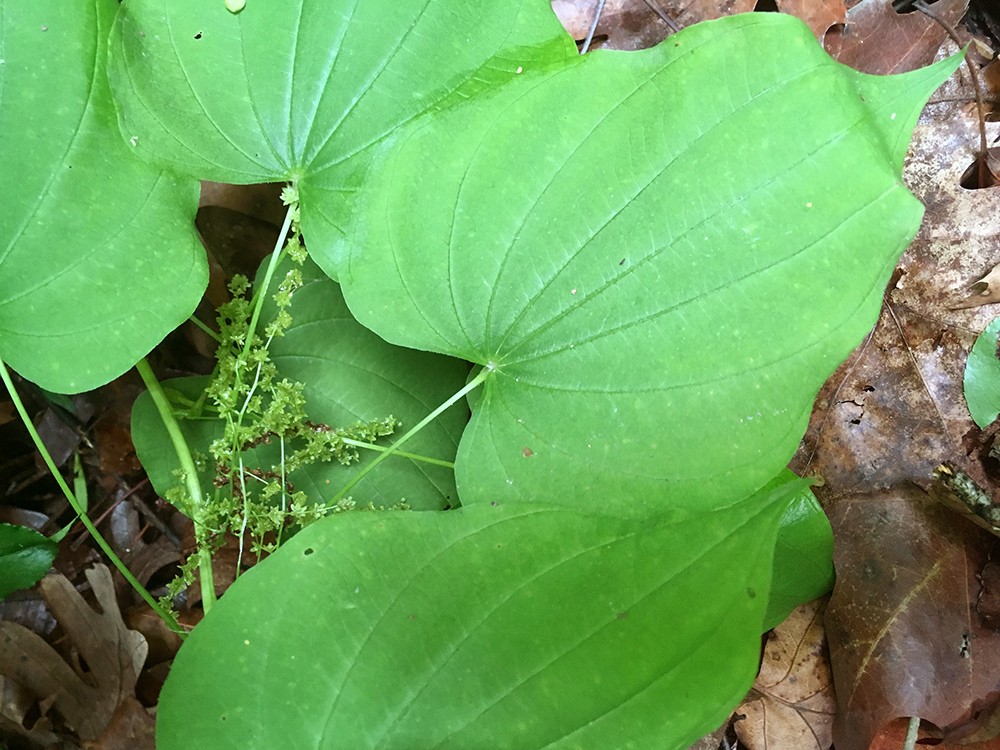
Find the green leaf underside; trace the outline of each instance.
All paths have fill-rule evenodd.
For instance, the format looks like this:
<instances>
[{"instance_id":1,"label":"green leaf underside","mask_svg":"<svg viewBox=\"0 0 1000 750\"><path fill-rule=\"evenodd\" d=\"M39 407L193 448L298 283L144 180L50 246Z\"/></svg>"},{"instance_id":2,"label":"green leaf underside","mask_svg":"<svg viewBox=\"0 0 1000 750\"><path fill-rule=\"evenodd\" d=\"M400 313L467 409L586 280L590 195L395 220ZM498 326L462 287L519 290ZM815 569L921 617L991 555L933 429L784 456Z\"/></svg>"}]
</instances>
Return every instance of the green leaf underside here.
<instances>
[{"instance_id":1,"label":"green leaf underside","mask_svg":"<svg viewBox=\"0 0 1000 750\"><path fill-rule=\"evenodd\" d=\"M57 545L41 534L29 528L7 524L0 524L0 601L15 591L31 587L47 573L57 553Z\"/></svg>"},{"instance_id":2,"label":"green leaf underside","mask_svg":"<svg viewBox=\"0 0 1000 750\"><path fill-rule=\"evenodd\" d=\"M1000 316L992 321L977 339L969 355L964 376L964 392L968 407L973 419L979 427L984 429L994 421L1000 412L1000 360L997 355L998 335L1000 331Z\"/></svg>"},{"instance_id":3,"label":"green leaf underside","mask_svg":"<svg viewBox=\"0 0 1000 750\"><path fill-rule=\"evenodd\" d=\"M801 22L778 14L750 14L693 26L650 51L594 53L558 71L524 75L500 89L403 128L371 174L357 217L348 265L339 271L345 297L359 321L393 343L450 354L494 367L460 446L457 473L462 504L536 498L638 513L655 512L662 502L698 508L724 506L764 485L788 461L798 444L819 386L872 326L889 272L918 227L923 208L900 181L903 150L923 102L957 64L956 59L903 76L872 79L832 62Z\"/></svg>"},{"instance_id":4,"label":"green leaf underside","mask_svg":"<svg viewBox=\"0 0 1000 750\"><path fill-rule=\"evenodd\" d=\"M770 630L784 621L794 608L807 601L819 598L832 590L835 578L832 560L833 550L833 535L829 521L809 487L791 471L785 469L746 502L754 502L758 496L764 497L791 481L799 488L790 502L779 527L774 556L772 584L763 630Z\"/></svg>"},{"instance_id":5,"label":"green leaf underside","mask_svg":"<svg viewBox=\"0 0 1000 750\"><path fill-rule=\"evenodd\" d=\"M393 436L379 442L386 446L463 386L468 366L459 360L389 345L356 322L347 309L336 283L328 278L308 259L303 268L303 286L295 292L290 310L294 322L284 335L273 340L269 351L281 378L304 383L309 419L336 428L392 415L403 423ZM357 504L391 507L404 500L415 510L437 510L458 502L452 470L402 458L390 458L349 492ZM132 430L138 456L160 495L180 483L173 473L180 464L148 393L141 395L133 412ZM361 461L346 467L334 462L313 464L288 476L295 489L306 492L311 503L328 500L376 454L360 448ZM408 452L453 462L469 410L455 405L405 446ZM180 425L192 449L207 456L210 443L223 435L223 423L219 419L181 420ZM247 464L249 468L280 463L280 444L276 441L247 452ZM177 390L195 401L207 382L207 378L189 378L167 381L163 387ZM275 273L270 293L274 292L291 264L285 261ZM266 322L274 316L274 307L268 295L261 319ZM207 472L201 481L210 498L215 492Z\"/></svg>"},{"instance_id":6,"label":"green leaf underside","mask_svg":"<svg viewBox=\"0 0 1000 750\"><path fill-rule=\"evenodd\" d=\"M683 748L718 724L750 685L756 671L776 527L789 498L785 490L766 499L719 512L679 513L655 519L627 520L534 504L486 505L431 514L348 514L316 522L235 584L182 648L160 700L157 744L165 748L268 748L272 747L531 750L535 748Z\"/></svg>"},{"instance_id":7,"label":"green leaf underside","mask_svg":"<svg viewBox=\"0 0 1000 750\"><path fill-rule=\"evenodd\" d=\"M207 179L236 183L299 180L303 229L311 246L323 245L339 255L355 192L361 186L372 148L396 128L426 112L446 108L484 89L499 86L516 75L512 55L526 64L543 65L572 58L577 50L545 3L530 0L435 2L428 0L347 0L343 2L260 0L234 17L222 4L196 0L144 0L123 4L111 47L110 78L118 96L123 134L137 139L137 152ZM335 276L335 262L322 259L323 268Z\"/></svg>"},{"instance_id":8,"label":"green leaf underside","mask_svg":"<svg viewBox=\"0 0 1000 750\"><path fill-rule=\"evenodd\" d=\"M66 3L49 0L27 3L0 1L0 141L3 153L0 186L5 208L0 213L0 355L23 375L53 392L74 393L100 386L124 372L191 313L208 283L207 265L193 226L198 187L196 181L181 182L135 158L121 139L105 74L105 43L118 3L108 0Z\"/></svg>"}]
</instances>

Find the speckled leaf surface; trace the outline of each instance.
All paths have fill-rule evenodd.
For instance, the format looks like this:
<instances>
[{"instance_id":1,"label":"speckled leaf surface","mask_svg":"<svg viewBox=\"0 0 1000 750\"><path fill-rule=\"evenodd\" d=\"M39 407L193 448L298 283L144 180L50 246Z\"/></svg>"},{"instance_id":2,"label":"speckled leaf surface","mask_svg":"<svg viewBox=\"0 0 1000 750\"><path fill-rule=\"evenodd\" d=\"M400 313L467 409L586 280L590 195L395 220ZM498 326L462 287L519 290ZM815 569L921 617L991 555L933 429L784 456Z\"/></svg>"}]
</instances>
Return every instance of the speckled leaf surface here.
<instances>
[{"instance_id":1,"label":"speckled leaf surface","mask_svg":"<svg viewBox=\"0 0 1000 750\"><path fill-rule=\"evenodd\" d=\"M207 263L193 226L198 186L194 180L182 180L135 157L120 136L105 72L107 38L118 3L108 0L65 3L49 0L26 3L7 0L0 2L0 189L5 202L0 215L0 355L24 376L52 391L74 393L102 386L128 369L193 311L208 282Z\"/></svg>"}]
</instances>

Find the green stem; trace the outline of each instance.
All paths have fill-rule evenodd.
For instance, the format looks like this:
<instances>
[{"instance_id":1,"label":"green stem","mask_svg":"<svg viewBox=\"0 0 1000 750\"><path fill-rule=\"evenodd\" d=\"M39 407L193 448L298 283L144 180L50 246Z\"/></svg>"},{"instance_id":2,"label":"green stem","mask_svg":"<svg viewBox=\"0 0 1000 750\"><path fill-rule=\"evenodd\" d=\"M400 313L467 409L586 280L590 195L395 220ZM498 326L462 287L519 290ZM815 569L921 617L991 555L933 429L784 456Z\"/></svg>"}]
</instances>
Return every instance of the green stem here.
<instances>
[{"instance_id":1,"label":"green stem","mask_svg":"<svg viewBox=\"0 0 1000 750\"><path fill-rule=\"evenodd\" d=\"M919 717L910 717L906 736L904 742L904 750L915 750L915 745L918 738L920 719Z\"/></svg>"},{"instance_id":2,"label":"green stem","mask_svg":"<svg viewBox=\"0 0 1000 750\"><path fill-rule=\"evenodd\" d=\"M436 459L406 452L400 451L393 451L397 456L427 463L453 469L455 468L455 464L446 460ZM392 449L347 438L342 438L344 444L381 452L385 452Z\"/></svg>"},{"instance_id":3,"label":"green stem","mask_svg":"<svg viewBox=\"0 0 1000 750\"><path fill-rule=\"evenodd\" d=\"M136 368L142 378L155 405L176 451L192 505L184 511L195 523L196 537L200 547L199 557L200 579L204 611L208 613L216 599L214 589L211 556L205 552L203 525L201 516L205 506L196 467L188 445L181 431L171 406L162 388L144 357L136 364Z\"/></svg>"},{"instance_id":4,"label":"green stem","mask_svg":"<svg viewBox=\"0 0 1000 750\"><path fill-rule=\"evenodd\" d=\"M0 376L19 414L35 445L63 493L85 527L113 564L140 595L171 629L183 638L187 634L179 625L173 613L163 608L134 576L123 563L97 529L64 480L34 426L14 386L4 362L0 359Z\"/></svg>"},{"instance_id":5,"label":"green stem","mask_svg":"<svg viewBox=\"0 0 1000 750\"><path fill-rule=\"evenodd\" d=\"M483 368L481 372L464 387L421 421L359 472L329 501L331 505L335 504L340 500L371 471L381 462L398 451L399 447L419 432L430 422L464 396L484 382L488 376L495 369L492 365Z\"/></svg>"},{"instance_id":6,"label":"green stem","mask_svg":"<svg viewBox=\"0 0 1000 750\"><path fill-rule=\"evenodd\" d=\"M194 315L192 314L188 319L218 343L221 343L221 337L207 325Z\"/></svg>"},{"instance_id":7,"label":"green stem","mask_svg":"<svg viewBox=\"0 0 1000 750\"><path fill-rule=\"evenodd\" d=\"M261 313L263 305L264 296L270 285L274 272L280 261L281 250L291 225L295 204L289 204L286 215L277 240L275 248L272 254L263 280L259 288L255 289L254 298L254 307L247 335L237 368L237 372L247 361Z\"/></svg>"}]
</instances>

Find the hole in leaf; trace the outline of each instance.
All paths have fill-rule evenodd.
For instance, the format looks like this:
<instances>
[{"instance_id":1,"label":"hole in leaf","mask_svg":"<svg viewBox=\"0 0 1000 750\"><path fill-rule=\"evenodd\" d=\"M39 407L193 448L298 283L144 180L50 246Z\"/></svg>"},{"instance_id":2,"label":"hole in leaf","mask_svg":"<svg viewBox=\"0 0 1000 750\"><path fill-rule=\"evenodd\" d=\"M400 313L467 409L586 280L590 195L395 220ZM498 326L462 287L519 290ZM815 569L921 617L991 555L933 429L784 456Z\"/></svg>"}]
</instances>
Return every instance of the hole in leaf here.
<instances>
[{"instance_id":1,"label":"hole in leaf","mask_svg":"<svg viewBox=\"0 0 1000 750\"><path fill-rule=\"evenodd\" d=\"M303 556L308 556L314 553L314 549L312 548L306 548L303 552Z\"/></svg>"},{"instance_id":2,"label":"hole in leaf","mask_svg":"<svg viewBox=\"0 0 1000 750\"><path fill-rule=\"evenodd\" d=\"M202 32L199 32L194 35L194 39L199 40L202 38Z\"/></svg>"}]
</instances>

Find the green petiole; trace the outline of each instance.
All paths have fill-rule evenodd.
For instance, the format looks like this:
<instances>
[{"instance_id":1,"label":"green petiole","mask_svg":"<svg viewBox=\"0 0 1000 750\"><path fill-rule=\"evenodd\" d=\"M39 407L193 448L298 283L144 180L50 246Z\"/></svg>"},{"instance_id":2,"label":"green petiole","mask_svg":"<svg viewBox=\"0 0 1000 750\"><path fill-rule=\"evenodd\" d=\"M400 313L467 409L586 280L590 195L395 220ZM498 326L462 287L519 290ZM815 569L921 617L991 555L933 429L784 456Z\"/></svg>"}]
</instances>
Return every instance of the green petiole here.
<instances>
[{"instance_id":1,"label":"green petiole","mask_svg":"<svg viewBox=\"0 0 1000 750\"><path fill-rule=\"evenodd\" d=\"M194 521L199 546L199 563L201 588L204 611L208 612L216 600L210 551L203 542L204 528L201 517L205 505L195 464L186 441L181 431L173 410L162 388L145 359L141 359L135 366L142 378L158 411L173 444L179 460L187 489L193 505L183 511Z\"/></svg>"},{"instance_id":2,"label":"green petiole","mask_svg":"<svg viewBox=\"0 0 1000 750\"><path fill-rule=\"evenodd\" d=\"M393 451L396 456L453 469L455 468L455 464L446 460L436 459L406 452L400 451ZM381 452L389 451L393 449L347 438L343 438L343 443L353 446Z\"/></svg>"},{"instance_id":3,"label":"green petiole","mask_svg":"<svg viewBox=\"0 0 1000 750\"><path fill-rule=\"evenodd\" d=\"M349 481L331 500L331 504L335 504L340 500L371 471L380 463L391 455L398 453L398 448L415 435L438 416L463 397L484 382L489 375L495 369L492 365L483 368L479 374L466 385L407 432L397 441L378 456Z\"/></svg>"},{"instance_id":4,"label":"green petiole","mask_svg":"<svg viewBox=\"0 0 1000 750\"><path fill-rule=\"evenodd\" d=\"M104 552L112 563L160 618L167 624L170 629L182 637L186 637L186 633L180 626L173 613L161 606L127 568L100 533L88 516L85 508L70 489L60 473L34 426L14 386L4 362L0 359L0 376L19 414L35 445L70 505L76 513L82 523Z\"/></svg>"}]
</instances>

